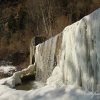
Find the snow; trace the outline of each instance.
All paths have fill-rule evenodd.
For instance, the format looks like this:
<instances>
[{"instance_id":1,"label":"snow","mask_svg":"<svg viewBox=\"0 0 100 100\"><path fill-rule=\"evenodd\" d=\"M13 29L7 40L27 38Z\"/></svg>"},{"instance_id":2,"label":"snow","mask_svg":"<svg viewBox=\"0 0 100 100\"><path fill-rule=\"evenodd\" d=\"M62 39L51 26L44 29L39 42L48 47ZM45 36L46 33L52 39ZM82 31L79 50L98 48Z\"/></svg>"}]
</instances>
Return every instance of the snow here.
<instances>
[{"instance_id":1,"label":"snow","mask_svg":"<svg viewBox=\"0 0 100 100\"><path fill-rule=\"evenodd\" d=\"M64 84L62 78L62 74L60 68L57 66L56 66L53 71L51 76L47 79L47 85L52 86L59 87L64 86Z\"/></svg>"},{"instance_id":2,"label":"snow","mask_svg":"<svg viewBox=\"0 0 100 100\"><path fill-rule=\"evenodd\" d=\"M100 94L94 94L90 92L85 92L78 88L76 88L72 86L63 87L56 89L55 88L50 86L46 86L42 88L34 90L26 91L11 89L9 87L1 85L0 88L0 100L100 100Z\"/></svg>"},{"instance_id":3,"label":"snow","mask_svg":"<svg viewBox=\"0 0 100 100\"><path fill-rule=\"evenodd\" d=\"M11 74L10 75L17 70L15 66L0 66L0 73L9 74L7 75Z\"/></svg>"},{"instance_id":4,"label":"snow","mask_svg":"<svg viewBox=\"0 0 100 100\"><path fill-rule=\"evenodd\" d=\"M21 78L26 75L32 74L34 71L35 63L31 65L30 65L26 68L21 71L18 71L14 73L11 77L5 78L0 80L0 84L2 85L6 85L12 88L16 86L14 85L21 84Z\"/></svg>"},{"instance_id":5,"label":"snow","mask_svg":"<svg viewBox=\"0 0 100 100\"><path fill-rule=\"evenodd\" d=\"M36 89L44 87L46 84L40 81L34 81L32 86L34 90L35 89Z\"/></svg>"}]
</instances>

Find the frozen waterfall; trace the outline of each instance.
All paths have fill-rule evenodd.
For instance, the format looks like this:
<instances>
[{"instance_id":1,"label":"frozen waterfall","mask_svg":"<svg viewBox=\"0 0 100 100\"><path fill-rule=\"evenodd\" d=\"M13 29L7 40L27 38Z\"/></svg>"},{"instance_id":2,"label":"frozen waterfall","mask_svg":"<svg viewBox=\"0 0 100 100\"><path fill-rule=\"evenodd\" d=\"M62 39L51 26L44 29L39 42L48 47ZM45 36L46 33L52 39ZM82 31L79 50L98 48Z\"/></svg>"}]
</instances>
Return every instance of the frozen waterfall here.
<instances>
[{"instance_id":1,"label":"frozen waterfall","mask_svg":"<svg viewBox=\"0 0 100 100\"><path fill-rule=\"evenodd\" d=\"M33 47L33 51L30 53L33 55L34 55L34 61L35 61L33 65L29 65L29 67L21 71L17 72L11 77L6 79L0 80L0 84L6 85L12 87L21 82L21 77L27 74L28 75L35 72L34 71L35 69L36 76L36 80L41 81L47 83L48 86L61 87L59 86L70 85L74 85L78 87L81 87L82 89L100 93L100 9L99 9L90 14L91 15L86 16L79 21L71 25L66 27L63 31L63 32L55 36L44 42L39 44L35 47ZM32 54L32 52L34 53L35 54Z\"/></svg>"},{"instance_id":2,"label":"frozen waterfall","mask_svg":"<svg viewBox=\"0 0 100 100\"><path fill-rule=\"evenodd\" d=\"M57 64L58 56L57 52L60 52L56 50L59 49L58 46L58 44L59 46L61 42L60 41L61 34L60 34L56 36L51 38L43 43L36 46L35 58L36 68L36 80L40 80L44 82L46 82L47 79L51 74L54 68Z\"/></svg>"},{"instance_id":3,"label":"frozen waterfall","mask_svg":"<svg viewBox=\"0 0 100 100\"><path fill-rule=\"evenodd\" d=\"M71 25L66 27L63 31L63 32L52 38L36 46L35 56L36 70L36 78L37 80L41 80L45 82L47 79L47 84L57 85L68 84L74 84L81 87L86 90L95 91L100 91L98 90L100 87L100 9L98 9L91 14L87 16L86 16L79 21ZM53 74L52 72L53 70Z\"/></svg>"}]
</instances>

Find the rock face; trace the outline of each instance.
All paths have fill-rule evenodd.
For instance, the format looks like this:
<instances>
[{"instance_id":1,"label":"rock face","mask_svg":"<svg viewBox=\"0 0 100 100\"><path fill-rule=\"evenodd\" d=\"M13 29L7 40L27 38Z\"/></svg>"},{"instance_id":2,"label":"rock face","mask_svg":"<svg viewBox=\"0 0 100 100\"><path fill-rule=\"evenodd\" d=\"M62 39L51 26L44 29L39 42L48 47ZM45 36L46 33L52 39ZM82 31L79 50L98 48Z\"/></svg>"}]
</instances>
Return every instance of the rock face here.
<instances>
[{"instance_id":1,"label":"rock face","mask_svg":"<svg viewBox=\"0 0 100 100\"><path fill-rule=\"evenodd\" d=\"M52 38L36 46L35 53L36 72L36 79L39 80L46 82L47 81L47 84L60 84L61 82L65 84L74 84L82 87L83 89L93 91L99 91L98 88L100 85L100 9L98 9L91 14L83 18L79 21L67 27L63 30L63 32ZM56 71L57 68L57 71L59 68L60 72ZM47 78L48 78L50 79L47 80ZM54 72L53 69L55 70ZM52 72L53 70L53 74L52 73ZM56 77L55 79L53 78ZM58 77L57 75L58 73ZM51 74L51 78L50 76Z\"/></svg>"}]
</instances>

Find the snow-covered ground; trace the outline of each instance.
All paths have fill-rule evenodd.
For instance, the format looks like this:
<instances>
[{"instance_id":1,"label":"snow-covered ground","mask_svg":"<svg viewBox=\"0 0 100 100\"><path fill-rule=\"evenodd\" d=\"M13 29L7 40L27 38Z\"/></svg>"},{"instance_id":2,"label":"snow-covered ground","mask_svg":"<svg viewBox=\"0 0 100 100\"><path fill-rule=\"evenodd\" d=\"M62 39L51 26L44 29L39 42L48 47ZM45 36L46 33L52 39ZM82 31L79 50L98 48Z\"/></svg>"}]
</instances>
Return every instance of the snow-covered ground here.
<instances>
[{"instance_id":1,"label":"snow-covered ground","mask_svg":"<svg viewBox=\"0 0 100 100\"><path fill-rule=\"evenodd\" d=\"M0 66L0 73L2 73L10 75L17 70L15 66Z\"/></svg>"},{"instance_id":2,"label":"snow-covered ground","mask_svg":"<svg viewBox=\"0 0 100 100\"><path fill-rule=\"evenodd\" d=\"M78 88L76 88L72 86L62 87L58 89L53 88L55 87L46 86L42 88L34 90L26 91L12 89L6 86L0 85L0 100L100 100L100 94L94 94L90 92L85 92Z\"/></svg>"}]
</instances>

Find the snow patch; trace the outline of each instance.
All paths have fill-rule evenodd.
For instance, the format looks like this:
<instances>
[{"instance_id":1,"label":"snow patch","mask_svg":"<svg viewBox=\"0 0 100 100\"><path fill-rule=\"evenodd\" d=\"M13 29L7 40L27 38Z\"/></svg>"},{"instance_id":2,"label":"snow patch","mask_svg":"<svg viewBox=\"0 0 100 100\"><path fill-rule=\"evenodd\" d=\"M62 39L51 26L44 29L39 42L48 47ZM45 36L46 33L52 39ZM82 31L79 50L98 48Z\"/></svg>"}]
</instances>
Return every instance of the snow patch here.
<instances>
[{"instance_id":1,"label":"snow patch","mask_svg":"<svg viewBox=\"0 0 100 100\"><path fill-rule=\"evenodd\" d=\"M13 73L13 72L17 71L16 67L14 66L0 66L0 73L9 74L7 75L12 75Z\"/></svg>"}]
</instances>

